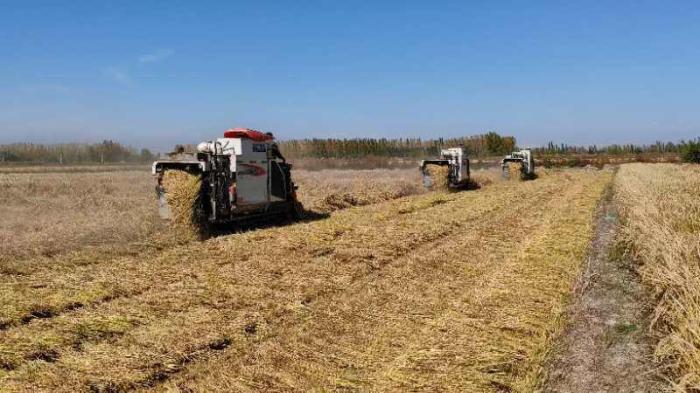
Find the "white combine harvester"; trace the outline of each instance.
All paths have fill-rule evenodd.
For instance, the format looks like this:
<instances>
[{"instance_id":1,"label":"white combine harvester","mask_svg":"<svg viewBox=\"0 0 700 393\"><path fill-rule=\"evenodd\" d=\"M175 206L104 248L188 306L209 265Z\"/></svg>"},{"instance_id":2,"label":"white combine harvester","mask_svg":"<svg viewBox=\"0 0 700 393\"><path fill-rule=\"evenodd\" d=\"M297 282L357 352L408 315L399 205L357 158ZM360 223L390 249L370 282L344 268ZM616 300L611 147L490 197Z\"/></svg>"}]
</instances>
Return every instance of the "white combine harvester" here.
<instances>
[{"instance_id":1,"label":"white combine harvester","mask_svg":"<svg viewBox=\"0 0 700 393\"><path fill-rule=\"evenodd\" d=\"M533 179L535 176L535 168L534 159L530 149L524 149L512 152L511 154L507 155L502 159L501 164L504 178L508 178L512 175L516 175L510 173L510 168L509 163L515 163L519 164L521 178L526 179Z\"/></svg>"},{"instance_id":2,"label":"white combine harvester","mask_svg":"<svg viewBox=\"0 0 700 393\"><path fill-rule=\"evenodd\" d=\"M167 220L171 214L162 180L165 172L174 170L187 172L201 177L201 189L195 208L198 212L198 219L210 223L227 223L247 219L255 219L272 216L288 215L298 218L302 213L301 206L296 197L296 187L291 178L291 167L280 154L272 134L244 128L225 130L223 138L198 144L195 154L187 154L182 151L171 154L170 158L153 162L152 170L158 181L156 188L159 197L160 215Z\"/></svg>"},{"instance_id":3,"label":"white combine harvester","mask_svg":"<svg viewBox=\"0 0 700 393\"><path fill-rule=\"evenodd\" d=\"M429 189L435 182L428 168L432 165L447 167L448 179L448 187L454 189L467 188L470 183L470 171L469 160L463 147L442 149L440 153L440 158L421 161L419 169L423 175L424 186Z\"/></svg>"}]
</instances>

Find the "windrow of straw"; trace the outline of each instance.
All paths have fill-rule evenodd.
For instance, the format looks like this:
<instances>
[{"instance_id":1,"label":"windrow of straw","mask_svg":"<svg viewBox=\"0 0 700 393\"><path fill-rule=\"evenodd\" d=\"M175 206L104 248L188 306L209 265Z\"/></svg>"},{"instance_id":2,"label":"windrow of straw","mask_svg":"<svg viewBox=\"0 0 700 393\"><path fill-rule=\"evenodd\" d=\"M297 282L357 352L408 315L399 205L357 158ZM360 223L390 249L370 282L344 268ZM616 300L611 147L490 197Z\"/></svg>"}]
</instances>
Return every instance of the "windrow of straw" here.
<instances>
[{"instance_id":1,"label":"windrow of straw","mask_svg":"<svg viewBox=\"0 0 700 393\"><path fill-rule=\"evenodd\" d=\"M639 271L643 280L653 293L656 303L652 327L662 337L656 349L657 360L667 367L669 374L675 381L675 390L681 392L700 392L700 316L700 197L700 167L668 164L626 164L619 170L616 182L616 196L624 217L621 242L634 260L640 264Z\"/></svg>"},{"instance_id":2,"label":"windrow of straw","mask_svg":"<svg viewBox=\"0 0 700 393\"><path fill-rule=\"evenodd\" d=\"M184 240L189 239L196 238L202 229L199 225L199 221L197 217L198 212L196 208L201 188L201 181L199 176L184 171L174 170L169 170L164 173L162 182L165 189L165 196L172 213L171 224L175 236Z\"/></svg>"},{"instance_id":3,"label":"windrow of straw","mask_svg":"<svg viewBox=\"0 0 700 393\"><path fill-rule=\"evenodd\" d=\"M449 186L449 167L440 165L428 164L426 166L426 170L431 178L432 182L430 189L433 191L447 191Z\"/></svg>"}]
</instances>

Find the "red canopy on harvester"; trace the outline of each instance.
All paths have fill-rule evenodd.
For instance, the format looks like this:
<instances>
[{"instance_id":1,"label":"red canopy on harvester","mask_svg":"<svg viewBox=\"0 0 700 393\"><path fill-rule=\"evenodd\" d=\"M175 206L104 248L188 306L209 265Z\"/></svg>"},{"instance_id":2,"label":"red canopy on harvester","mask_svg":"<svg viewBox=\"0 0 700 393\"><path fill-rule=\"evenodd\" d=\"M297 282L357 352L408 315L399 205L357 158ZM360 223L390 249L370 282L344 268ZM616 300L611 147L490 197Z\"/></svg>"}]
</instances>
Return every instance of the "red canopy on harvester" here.
<instances>
[{"instance_id":1,"label":"red canopy on harvester","mask_svg":"<svg viewBox=\"0 0 700 393\"><path fill-rule=\"evenodd\" d=\"M224 132L224 138L245 138L250 139L254 141L261 142L270 141L274 139L273 136L267 134L263 132L246 128L232 128Z\"/></svg>"}]
</instances>

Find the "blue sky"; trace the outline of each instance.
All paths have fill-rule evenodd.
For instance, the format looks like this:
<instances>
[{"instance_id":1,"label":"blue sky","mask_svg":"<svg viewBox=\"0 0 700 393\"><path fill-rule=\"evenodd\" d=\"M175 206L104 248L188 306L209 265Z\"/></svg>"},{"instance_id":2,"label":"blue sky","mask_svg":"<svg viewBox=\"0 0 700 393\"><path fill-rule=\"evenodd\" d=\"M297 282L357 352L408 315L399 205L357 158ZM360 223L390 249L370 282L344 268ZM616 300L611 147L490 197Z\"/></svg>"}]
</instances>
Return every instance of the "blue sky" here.
<instances>
[{"instance_id":1,"label":"blue sky","mask_svg":"<svg viewBox=\"0 0 700 393\"><path fill-rule=\"evenodd\" d=\"M424 137L469 135L492 130L516 136L521 145L539 145L551 140L573 144L645 143L700 137L700 4L693 1L377 1L118 1L15 2L0 0L0 142L88 142L111 138L140 147L166 149L177 143L211 139L232 125L274 131L279 138L322 137Z\"/></svg>"}]
</instances>

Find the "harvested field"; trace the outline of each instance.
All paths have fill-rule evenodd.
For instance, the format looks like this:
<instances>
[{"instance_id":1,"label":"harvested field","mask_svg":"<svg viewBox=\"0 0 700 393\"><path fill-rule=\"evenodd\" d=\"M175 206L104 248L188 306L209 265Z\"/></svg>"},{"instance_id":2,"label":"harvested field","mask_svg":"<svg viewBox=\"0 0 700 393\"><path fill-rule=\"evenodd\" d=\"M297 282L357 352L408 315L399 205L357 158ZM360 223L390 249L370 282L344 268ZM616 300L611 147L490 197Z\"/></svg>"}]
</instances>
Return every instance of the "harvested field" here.
<instances>
[{"instance_id":1,"label":"harvested field","mask_svg":"<svg viewBox=\"0 0 700 393\"><path fill-rule=\"evenodd\" d=\"M700 392L700 336L698 332L700 321L700 169L697 165L647 164L628 164L622 166L616 180L617 201L621 207L623 218L622 237L622 247L639 265L638 270L643 281L652 292L650 299L654 301L653 329L660 339L656 352L658 360L675 384L674 390L680 392Z\"/></svg>"},{"instance_id":2,"label":"harvested field","mask_svg":"<svg viewBox=\"0 0 700 393\"><path fill-rule=\"evenodd\" d=\"M335 212L328 219L219 237L203 243L187 243L144 254L85 260L75 253L55 257L51 264L36 264L18 274L3 276L0 342L0 391L121 391L130 390L245 391L371 390L375 391L440 390L482 392L529 391L539 384L550 341L560 329L562 312L592 236L592 219L597 201L612 177L611 172L570 170L547 173L534 182L498 182L475 192L431 193Z\"/></svg>"}]
</instances>

